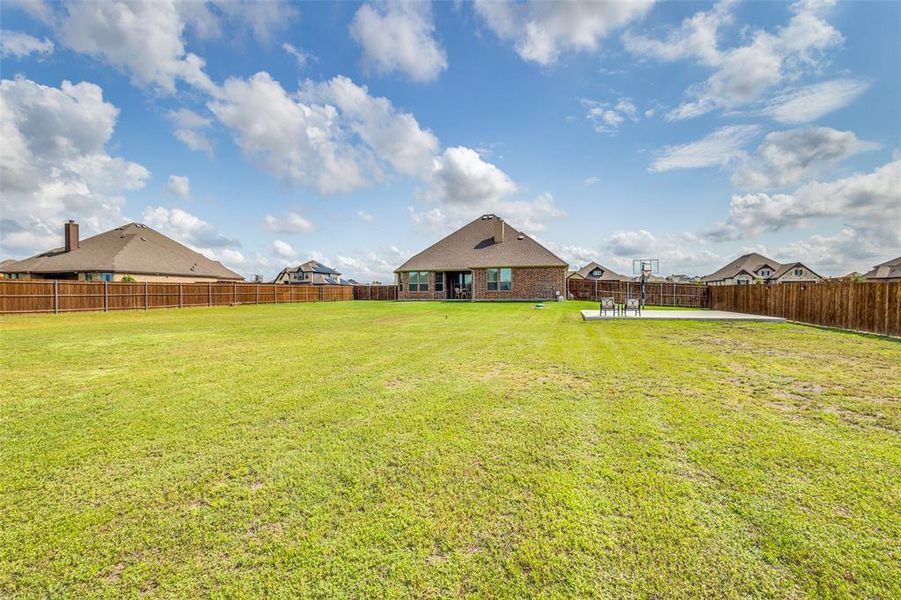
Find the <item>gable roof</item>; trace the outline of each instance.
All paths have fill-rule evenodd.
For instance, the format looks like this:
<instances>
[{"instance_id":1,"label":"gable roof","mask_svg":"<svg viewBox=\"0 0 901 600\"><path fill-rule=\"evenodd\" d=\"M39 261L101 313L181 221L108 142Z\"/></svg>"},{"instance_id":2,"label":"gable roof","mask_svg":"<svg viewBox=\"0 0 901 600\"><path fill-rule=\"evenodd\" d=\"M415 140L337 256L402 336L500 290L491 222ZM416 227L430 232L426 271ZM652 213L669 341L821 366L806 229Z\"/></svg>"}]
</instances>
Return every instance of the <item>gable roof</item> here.
<instances>
[{"instance_id":1,"label":"gable roof","mask_svg":"<svg viewBox=\"0 0 901 600\"><path fill-rule=\"evenodd\" d=\"M484 215L464 226L412 257L395 270L395 272L414 271L446 271L493 267L568 267L567 263L530 237L518 231L494 214ZM498 243L494 242L494 228L497 220L503 221L505 227L504 240Z\"/></svg>"},{"instance_id":2,"label":"gable roof","mask_svg":"<svg viewBox=\"0 0 901 600\"><path fill-rule=\"evenodd\" d=\"M601 265L596 262L592 261L577 271L573 273L584 279L607 281L627 281L630 279L624 275L623 275ZM598 277L590 274L596 269L600 269L603 273Z\"/></svg>"},{"instance_id":3,"label":"gable roof","mask_svg":"<svg viewBox=\"0 0 901 600\"><path fill-rule=\"evenodd\" d=\"M757 253L748 253L737 258L718 270L702 279L703 282L717 281L731 278L744 271L751 275L755 274L759 269L765 266L770 266L775 272L781 267L780 263L762 255Z\"/></svg>"},{"instance_id":4,"label":"gable roof","mask_svg":"<svg viewBox=\"0 0 901 600\"><path fill-rule=\"evenodd\" d=\"M812 274L822 279L822 277L801 262L794 262L781 265L771 277L774 279L778 279L788 272L790 270L796 268L804 268Z\"/></svg>"},{"instance_id":5,"label":"gable roof","mask_svg":"<svg viewBox=\"0 0 901 600\"><path fill-rule=\"evenodd\" d=\"M864 274L863 277L869 279L878 279L901 278L901 256L900 256L874 266L872 270Z\"/></svg>"},{"instance_id":6,"label":"gable roof","mask_svg":"<svg viewBox=\"0 0 901 600\"><path fill-rule=\"evenodd\" d=\"M239 281L244 279L241 275L145 225L137 223L131 223L80 241L77 249L67 252L61 247L3 267L4 272L29 273L105 272L213 278Z\"/></svg>"},{"instance_id":7,"label":"gable roof","mask_svg":"<svg viewBox=\"0 0 901 600\"><path fill-rule=\"evenodd\" d=\"M309 260L296 268L303 272L324 274L329 275L340 275L341 273L315 260Z\"/></svg>"}]
</instances>

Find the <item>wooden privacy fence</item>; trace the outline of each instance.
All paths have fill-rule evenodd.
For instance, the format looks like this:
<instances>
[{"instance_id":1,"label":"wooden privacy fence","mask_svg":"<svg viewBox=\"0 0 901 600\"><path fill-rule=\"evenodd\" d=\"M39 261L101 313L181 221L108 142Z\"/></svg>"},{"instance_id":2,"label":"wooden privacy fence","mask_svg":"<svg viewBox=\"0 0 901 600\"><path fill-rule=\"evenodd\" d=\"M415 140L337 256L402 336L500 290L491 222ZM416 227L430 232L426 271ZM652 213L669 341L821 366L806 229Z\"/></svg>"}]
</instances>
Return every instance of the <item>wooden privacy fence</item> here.
<instances>
[{"instance_id":1,"label":"wooden privacy fence","mask_svg":"<svg viewBox=\"0 0 901 600\"><path fill-rule=\"evenodd\" d=\"M715 286L710 288L711 309L783 317L793 321L885 335L901 336L901 282L858 282L843 281L812 284L794 284Z\"/></svg>"},{"instance_id":2,"label":"wooden privacy fence","mask_svg":"<svg viewBox=\"0 0 901 600\"><path fill-rule=\"evenodd\" d=\"M323 286L237 283L87 282L60 280L0 280L0 314L21 313L53 313L89 311L136 310L142 309L251 304L288 303L353 300L352 286Z\"/></svg>"},{"instance_id":3,"label":"wooden privacy fence","mask_svg":"<svg viewBox=\"0 0 901 600\"><path fill-rule=\"evenodd\" d=\"M353 285L353 300L397 300L398 296L397 285Z\"/></svg>"},{"instance_id":4,"label":"wooden privacy fence","mask_svg":"<svg viewBox=\"0 0 901 600\"><path fill-rule=\"evenodd\" d=\"M653 306L671 306L701 308L709 308L708 288L704 285L650 282L645 284L646 296L645 304ZM609 281L599 281L568 279L568 291L572 299L597 301L605 297L613 297L616 303L623 303L626 298L640 298L641 292L641 284L637 282Z\"/></svg>"}]
</instances>

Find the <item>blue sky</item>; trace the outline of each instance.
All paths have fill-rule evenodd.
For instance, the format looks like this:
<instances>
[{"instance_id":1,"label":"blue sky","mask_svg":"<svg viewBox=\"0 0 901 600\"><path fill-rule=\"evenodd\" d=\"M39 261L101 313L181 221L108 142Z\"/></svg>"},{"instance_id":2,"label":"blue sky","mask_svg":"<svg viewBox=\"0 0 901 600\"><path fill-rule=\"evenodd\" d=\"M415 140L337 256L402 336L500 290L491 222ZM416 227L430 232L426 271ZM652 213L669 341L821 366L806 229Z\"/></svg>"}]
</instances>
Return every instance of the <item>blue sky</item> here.
<instances>
[{"instance_id":1,"label":"blue sky","mask_svg":"<svg viewBox=\"0 0 901 600\"><path fill-rule=\"evenodd\" d=\"M23 257L60 244L63 219L76 218L87 236L130 221L145 222L245 274L271 277L284 266L315 257L360 280L386 279L405 258L484 212L496 212L577 266L591 260L630 272L632 258L658 257L664 273L706 274L741 253L756 249L778 260L800 260L826 275L865 270L901 252L901 2L804 2L410 3L157 2L76 3L4 2L2 6L2 122L0 248L1 257Z\"/></svg>"}]
</instances>

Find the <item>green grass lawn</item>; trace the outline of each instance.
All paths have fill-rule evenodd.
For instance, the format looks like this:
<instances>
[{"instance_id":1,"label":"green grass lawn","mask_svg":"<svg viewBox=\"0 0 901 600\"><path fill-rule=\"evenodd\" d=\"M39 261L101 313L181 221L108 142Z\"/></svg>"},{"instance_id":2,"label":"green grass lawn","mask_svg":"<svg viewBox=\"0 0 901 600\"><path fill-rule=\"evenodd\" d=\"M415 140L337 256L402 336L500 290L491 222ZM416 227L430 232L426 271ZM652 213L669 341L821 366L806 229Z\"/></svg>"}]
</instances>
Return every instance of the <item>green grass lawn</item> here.
<instances>
[{"instance_id":1,"label":"green grass lawn","mask_svg":"<svg viewBox=\"0 0 901 600\"><path fill-rule=\"evenodd\" d=\"M892 340L790 324L659 322L581 322L578 311L595 303L502 304L346 302L0 318L0 596L291 596L384 597L488 596L901 597L901 344Z\"/></svg>"}]
</instances>

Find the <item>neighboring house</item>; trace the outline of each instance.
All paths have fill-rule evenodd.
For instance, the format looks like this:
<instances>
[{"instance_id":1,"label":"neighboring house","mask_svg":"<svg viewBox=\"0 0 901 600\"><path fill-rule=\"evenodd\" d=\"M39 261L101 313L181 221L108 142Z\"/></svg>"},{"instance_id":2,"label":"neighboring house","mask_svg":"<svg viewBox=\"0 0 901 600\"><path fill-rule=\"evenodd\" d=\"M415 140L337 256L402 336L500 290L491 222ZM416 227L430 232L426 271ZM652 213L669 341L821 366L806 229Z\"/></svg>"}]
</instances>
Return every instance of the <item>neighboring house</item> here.
<instances>
[{"instance_id":1,"label":"neighboring house","mask_svg":"<svg viewBox=\"0 0 901 600\"><path fill-rule=\"evenodd\" d=\"M349 281L340 278L341 273L314 260L310 260L296 267L286 268L279 273L274 280L274 283L283 284L331 285L350 285Z\"/></svg>"},{"instance_id":2,"label":"neighboring house","mask_svg":"<svg viewBox=\"0 0 901 600\"><path fill-rule=\"evenodd\" d=\"M592 261L577 271L572 272L567 279L579 280L598 281L630 281L630 278L626 276L611 270L597 263Z\"/></svg>"},{"instance_id":3,"label":"neighboring house","mask_svg":"<svg viewBox=\"0 0 901 600\"><path fill-rule=\"evenodd\" d=\"M564 295L566 288L567 263L530 237L518 231L494 214L486 214L459 229L408 260L395 270L399 299L406 300L416 299L429 300L460 299L483 300L540 300L555 299Z\"/></svg>"},{"instance_id":4,"label":"neighboring house","mask_svg":"<svg viewBox=\"0 0 901 600\"><path fill-rule=\"evenodd\" d=\"M700 283L702 278L698 276L691 276L684 274L673 274L665 278L666 282L675 283L689 284L694 283Z\"/></svg>"},{"instance_id":5,"label":"neighboring house","mask_svg":"<svg viewBox=\"0 0 901 600\"><path fill-rule=\"evenodd\" d=\"M901 281L901 256L895 258L875 266L872 270L864 274L863 278L868 281Z\"/></svg>"},{"instance_id":6,"label":"neighboring house","mask_svg":"<svg viewBox=\"0 0 901 600\"><path fill-rule=\"evenodd\" d=\"M137 281L198 282L243 281L243 277L237 273L143 224L131 223L80 241L78 224L71 220L64 224L64 246L2 267L5 277L24 279L54 279L92 281L119 281L128 274Z\"/></svg>"},{"instance_id":7,"label":"neighboring house","mask_svg":"<svg viewBox=\"0 0 901 600\"><path fill-rule=\"evenodd\" d=\"M799 262L783 264L757 253L750 253L739 257L717 271L703 278L702 281L708 285L735 285L750 284L758 282L765 283L784 283L819 282L823 278L805 265Z\"/></svg>"},{"instance_id":8,"label":"neighboring house","mask_svg":"<svg viewBox=\"0 0 901 600\"><path fill-rule=\"evenodd\" d=\"M19 261L12 259L7 259L0 262L0 279L5 278L11 278L10 275L4 272L5 268Z\"/></svg>"}]
</instances>

